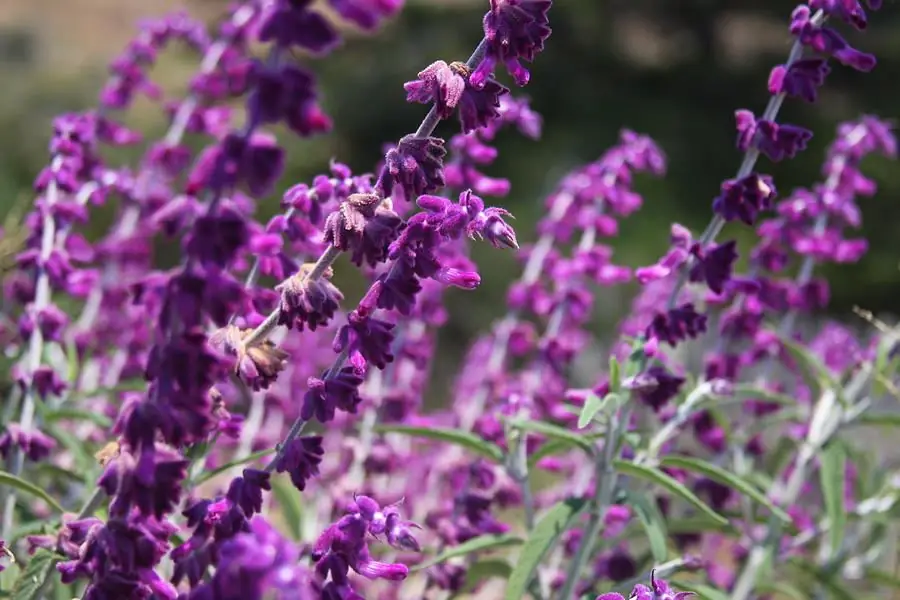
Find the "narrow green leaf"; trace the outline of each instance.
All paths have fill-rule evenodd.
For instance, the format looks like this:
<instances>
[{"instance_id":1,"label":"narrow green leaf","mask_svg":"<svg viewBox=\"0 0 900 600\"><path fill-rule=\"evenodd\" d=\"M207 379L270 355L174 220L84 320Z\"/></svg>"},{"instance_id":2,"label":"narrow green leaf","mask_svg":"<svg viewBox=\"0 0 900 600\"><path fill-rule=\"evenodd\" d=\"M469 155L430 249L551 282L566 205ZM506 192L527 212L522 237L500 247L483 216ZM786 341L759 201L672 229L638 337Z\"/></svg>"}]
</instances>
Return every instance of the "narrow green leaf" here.
<instances>
[{"instance_id":1,"label":"narrow green leaf","mask_svg":"<svg viewBox=\"0 0 900 600\"><path fill-rule=\"evenodd\" d=\"M809 595L805 593L793 585L786 582L760 582L757 586L757 591L761 594L770 594L785 598L789 598L795 600L809 600Z\"/></svg>"},{"instance_id":2,"label":"narrow green leaf","mask_svg":"<svg viewBox=\"0 0 900 600\"><path fill-rule=\"evenodd\" d=\"M859 596L846 588L840 578L840 575L832 570L823 569L817 565L805 560L795 558L789 560L791 565L795 567L808 577L808 584L813 591L818 584L826 589L832 597L838 600L857 600Z\"/></svg>"},{"instance_id":3,"label":"narrow green leaf","mask_svg":"<svg viewBox=\"0 0 900 600\"><path fill-rule=\"evenodd\" d=\"M593 420L595 416L600 410L605 400L596 394L591 393L586 400L584 405L580 413L577 425L580 430L588 426Z\"/></svg>"},{"instance_id":4,"label":"narrow green leaf","mask_svg":"<svg viewBox=\"0 0 900 600\"><path fill-rule=\"evenodd\" d=\"M86 482L96 479L96 471L98 465L91 451L91 446L70 432L60 427L56 424L49 423L45 423L42 429L46 433L58 441L60 445L71 452L75 461L75 466Z\"/></svg>"},{"instance_id":5,"label":"narrow green leaf","mask_svg":"<svg viewBox=\"0 0 900 600\"><path fill-rule=\"evenodd\" d=\"M499 463L503 461L503 452L500 447L472 433L455 429L393 425L376 425L375 430L382 433L396 433L452 443L468 449Z\"/></svg>"},{"instance_id":6,"label":"narrow green leaf","mask_svg":"<svg viewBox=\"0 0 900 600\"><path fill-rule=\"evenodd\" d=\"M484 535L469 540L452 548L450 548L428 560L411 568L412 572L423 570L459 556L463 556L477 552L503 547L523 544L523 540L518 537L507 534L501 535Z\"/></svg>"},{"instance_id":7,"label":"narrow green leaf","mask_svg":"<svg viewBox=\"0 0 900 600\"><path fill-rule=\"evenodd\" d=\"M466 577L466 585L464 589L471 590L478 584L485 580L492 578L508 579L512 572L512 568L507 561L499 559L488 559L474 563L468 570Z\"/></svg>"},{"instance_id":8,"label":"narrow green leaf","mask_svg":"<svg viewBox=\"0 0 900 600\"><path fill-rule=\"evenodd\" d=\"M45 491L39 487L23 479L5 471L0 471L0 485L15 488L25 493L43 500L48 504L56 511L62 513L64 509L56 500Z\"/></svg>"},{"instance_id":9,"label":"narrow green leaf","mask_svg":"<svg viewBox=\"0 0 900 600\"><path fill-rule=\"evenodd\" d=\"M693 471L747 496L756 502L764 506L778 518L786 523L792 523L791 518L785 511L778 507L761 491L752 484L739 476L718 466L697 458L678 456L667 456L661 460L661 465Z\"/></svg>"},{"instance_id":10,"label":"narrow green leaf","mask_svg":"<svg viewBox=\"0 0 900 600\"><path fill-rule=\"evenodd\" d=\"M273 494L278 503L279 513L285 521L293 539L299 541L302 539L303 527L303 512L300 492L294 487L289 478L279 477L275 477L270 479Z\"/></svg>"},{"instance_id":11,"label":"narrow green leaf","mask_svg":"<svg viewBox=\"0 0 900 600\"><path fill-rule=\"evenodd\" d=\"M699 583L676 580L672 582L674 588L679 591L687 591L696 593L701 600L730 600L730 595L708 585Z\"/></svg>"},{"instance_id":12,"label":"narrow green leaf","mask_svg":"<svg viewBox=\"0 0 900 600\"><path fill-rule=\"evenodd\" d=\"M618 405L624 396L617 393L610 393L601 398L595 394L591 394L586 401L579 416L578 425L579 428L585 428L591 423L598 413L603 413L608 412L608 407L614 403Z\"/></svg>"},{"instance_id":13,"label":"narrow green leaf","mask_svg":"<svg viewBox=\"0 0 900 600\"><path fill-rule=\"evenodd\" d=\"M192 484L196 486L210 480L220 474L235 467L247 464L266 456L275 453L275 449L270 448L262 450L241 458L233 460L218 467L200 474Z\"/></svg>"},{"instance_id":14,"label":"narrow green leaf","mask_svg":"<svg viewBox=\"0 0 900 600\"><path fill-rule=\"evenodd\" d=\"M11 596L12 600L33 600L39 597L43 584L50 575L56 563L61 558L54 553L43 548L38 548L29 560L13 587Z\"/></svg>"},{"instance_id":15,"label":"narrow green leaf","mask_svg":"<svg viewBox=\"0 0 900 600\"><path fill-rule=\"evenodd\" d=\"M803 378L807 384L816 396L824 389L828 389L834 391L842 405L846 405L840 385L831 372L819 358L806 347L789 338L782 337L780 341L788 352L801 368Z\"/></svg>"},{"instance_id":16,"label":"narrow green leaf","mask_svg":"<svg viewBox=\"0 0 900 600\"><path fill-rule=\"evenodd\" d=\"M611 354L609 361L609 390L613 392L618 392L621 387L621 368L619 363L615 356Z\"/></svg>"},{"instance_id":17,"label":"narrow green leaf","mask_svg":"<svg viewBox=\"0 0 900 600\"><path fill-rule=\"evenodd\" d=\"M61 420L89 421L105 429L112 427L112 421L104 414L93 411L68 407L62 407L57 409L47 410L44 414L44 419L48 422L55 422Z\"/></svg>"},{"instance_id":18,"label":"narrow green leaf","mask_svg":"<svg viewBox=\"0 0 900 600\"><path fill-rule=\"evenodd\" d=\"M881 412L871 413L867 411L861 414L854 419L853 424L886 427L900 427L900 413L893 413Z\"/></svg>"},{"instance_id":19,"label":"narrow green leaf","mask_svg":"<svg viewBox=\"0 0 900 600\"><path fill-rule=\"evenodd\" d=\"M866 569L864 579L876 585L893 589L900 590L900 577L893 573L873 568L871 569Z\"/></svg>"},{"instance_id":20,"label":"narrow green leaf","mask_svg":"<svg viewBox=\"0 0 900 600\"><path fill-rule=\"evenodd\" d=\"M615 469L626 475L639 478L656 484L684 500L713 520L725 526L730 526L727 520L716 512L701 500L690 490L678 481L657 469L622 460L614 460Z\"/></svg>"},{"instance_id":21,"label":"narrow green leaf","mask_svg":"<svg viewBox=\"0 0 900 600\"><path fill-rule=\"evenodd\" d=\"M531 533L522 550L510 576L505 595L505 600L520 600L524 597L535 570L562 533L566 530L574 519L584 508L587 503L586 499L570 498L555 504L541 519Z\"/></svg>"},{"instance_id":22,"label":"narrow green leaf","mask_svg":"<svg viewBox=\"0 0 900 600\"><path fill-rule=\"evenodd\" d=\"M829 539L832 555L840 551L846 525L847 516L844 506L844 490L846 467L846 455L843 445L834 442L826 445L820 453L820 465L819 472L821 489L826 510L826 515L830 524L829 529Z\"/></svg>"},{"instance_id":23,"label":"narrow green leaf","mask_svg":"<svg viewBox=\"0 0 900 600\"><path fill-rule=\"evenodd\" d=\"M594 446L587 437L578 433L557 425L547 422L528 420L513 420L511 423L513 427L528 431L542 434L552 439L562 441L580 448L591 455L594 450Z\"/></svg>"},{"instance_id":24,"label":"narrow green leaf","mask_svg":"<svg viewBox=\"0 0 900 600\"><path fill-rule=\"evenodd\" d=\"M626 501L634 508L643 529L649 542L652 555L656 564L662 564L668 559L667 536L665 520L654 501L650 501L649 494L629 493Z\"/></svg>"},{"instance_id":25,"label":"narrow green leaf","mask_svg":"<svg viewBox=\"0 0 900 600\"><path fill-rule=\"evenodd\" d=\"M638 336L632 340L629 355L624 366L624 378L628 379L635 376L643 370L647 362L648 357L644 350L646 339L642 336Z\"/></svg>"}]
</instances>

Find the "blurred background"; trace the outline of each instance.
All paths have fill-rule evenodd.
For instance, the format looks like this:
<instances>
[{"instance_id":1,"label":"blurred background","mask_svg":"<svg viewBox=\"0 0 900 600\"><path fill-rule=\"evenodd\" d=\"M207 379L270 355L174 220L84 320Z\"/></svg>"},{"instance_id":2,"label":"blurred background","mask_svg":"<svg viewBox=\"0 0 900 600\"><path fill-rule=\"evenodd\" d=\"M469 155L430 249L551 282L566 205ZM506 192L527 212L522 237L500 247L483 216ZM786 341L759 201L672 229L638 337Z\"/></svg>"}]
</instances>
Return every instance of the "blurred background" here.
<instances>
[{"instance_id":1,"label":"blurred background","mask_svg":"<svg viewBox=\"0 0 900 600\"><path fill-rule=\"evenodd\" d=\"M743 107L760 113L768 99L766 83L771 66L784 61L791 42L785 26L795 3L784 0L557 0L551 12L552 38L532 68L532 84L523 91L544 118L544 137L536 143L509 131L499 138L500 158L487 173L512 179L513 191L503 204L515 214L520 241L531 242L544 197L565 172L599 156L624 126L652 136L668 154L671 166L665 179L639 179L637 187L645 196L645 209L622 223L615 262L631 266L650 264L667 249L669 224L676 221L700 231L710 217L710 204L722 180L733 176L741 159L734 147L734 110ZM138 19L182 7L213 24L227 6L222 0L25 0L0 0L0 217L31 201L31 181L46 161L51 118L57 113L92 107L108 63L135 32ZM464 60L481 36L480 22L488 0L409 0L401 15L373 38L348 32L345 46L326 59L308 63L321 77L322 103L336 124L333 133L306 142L287 138L288 166L279 191L325 170L331 156L361 171L373 170L384 144L412 131L424 113L424 106L406 104L402 84L435 59ZM889 0L864 35L848 32L849 42L879 57L878 68L866 75L836 65L816 105L788 100L781 118L812 128L816 134L808 151L796 159L776 166L763 162L762 171L772 173L782 193L817 182L825 149L838 122L866 112L892 119L900 113L900 4ZM832 316L851 320L854 303L880 314L895 312L900 291L900 242L900 167L885 160L871 159L864 167L880 184L877 198L863 200L864 231L872 249L859 265L831 267L826 271L832 284ZM477 295L453 292L453 320L440 334L453 363L472 335L503 313L503 297L516 267L512 253L478 248L484 283ZM155 77L172 97L184 95L184 82L197 65L197 58L175 49L160 64ZM598 331L611 327L626 308L634 288L602 290L596 313ZM156 106L139 103L127 120L155 137L167 126ZM745 251L752 242L753 232L737 225L725 233L739 238ZM93 237L101 234L113 216L100 212L91 224ZM260 202L265 217L278 209L278 195ZM455 120L437 132L446 137L455 133Z\"/></svg>"}]
</instances>

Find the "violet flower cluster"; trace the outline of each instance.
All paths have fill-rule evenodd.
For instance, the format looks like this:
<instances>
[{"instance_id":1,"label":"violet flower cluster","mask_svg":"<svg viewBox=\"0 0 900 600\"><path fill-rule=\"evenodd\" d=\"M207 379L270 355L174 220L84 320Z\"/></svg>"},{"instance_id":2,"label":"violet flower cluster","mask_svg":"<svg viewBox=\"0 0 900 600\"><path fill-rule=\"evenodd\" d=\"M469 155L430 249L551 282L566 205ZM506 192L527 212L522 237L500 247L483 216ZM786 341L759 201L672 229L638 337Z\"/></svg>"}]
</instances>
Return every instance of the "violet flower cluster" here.
<instances>
[{"instance_id":1,"label":"violet flower cluster","mask_svg":"<svg viewBox=\"0 0 900 600\"><path fill-rule=\"evenodd\" d=\"M737 147L744 161L712 201L713 220L700 235L677 223L670 227L671 248L654 264L632 269L613 257L621 219L640 218L642 177L665 175L666 154L650 137L624 128L612 148L563 177L546 199L535 233L515 230L504 203L513 183L493 171L497 139L515 130L532 143L541 137L542 117L500 80L522 87L550 35L551 0L488 0L481 42L467 62L435 60L404 85L407 101L430 107L419 128L389 144L372 173L357 173L335 159L313 181L286 186L279 214L262 224L254 214L281 181L286 155L272 126L309 138L331 126L307 60L338 49L342 23L372 33L402 8L401 0L247 0L235 4L214 33L182 12L142 24L135 40L113 61L96 109L57 117L15 272L2 282L5 303L18 308L0 320L0 333L14 325L15 382L1 432L0 591L31 599L48 590L88 600L156 598L174 600L426 598L462 595L510 599L682 600L694 595L745 600L801 588L813 597L856 581L861 589L884 584L885 532L900 496L897 472L867 468L846 429L879 418L876 403L897 391L897 330L867 314L863 329L820 319L830 293L818 265L857 263L867 251L858 199L878 192L866 169L868 156L898 157L893 125L870 114L840 125L824 159L823 181L780 197L773 178L756 167L761 157L779 162L806 150L813 132L776 119L787 97L813 103L835 62L866 73L876 58L849 45L837 28L863 29L881 2L810 0L794 9L787 32L796 40L786 62L770 71L770 103L761 114L736 111ZM473 341L450 392L431 386L449 305L482 283L469 245L482 242L515 255L522 266L491 329ZM151 70L168 43L180 42L201 58L185 97L166 97ZM642 287L611 340L597 340L593 308L634 280ZM170 121L165 138L151 143L120 123L138 96L148 98ZM731 222L755 228L756 241L740 274L738 242L716 239ZM82 233L98 207L112 207L116 220L102 239L90 242ZM334 269L355 268L369 285L354 299L335 283ZM115 164L108 149L141 144L146 150L137 166ZM152 248L161 239L180 248L179 264L161 270ZM435 135L441 121L457 121L459 131L448 140ZM433 392L450 400L435 411L426 400Z\"/></svg>"}]
</instances>

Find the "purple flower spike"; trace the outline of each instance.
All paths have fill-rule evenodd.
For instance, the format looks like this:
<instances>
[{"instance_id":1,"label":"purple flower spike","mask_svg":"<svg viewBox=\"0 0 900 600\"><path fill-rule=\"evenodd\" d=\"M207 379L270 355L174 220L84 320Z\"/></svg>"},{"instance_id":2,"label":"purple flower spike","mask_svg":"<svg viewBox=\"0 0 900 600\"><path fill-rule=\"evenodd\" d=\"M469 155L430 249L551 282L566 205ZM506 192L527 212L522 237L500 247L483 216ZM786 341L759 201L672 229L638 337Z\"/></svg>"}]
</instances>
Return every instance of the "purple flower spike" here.
<instances>
[{"instance_id":1,"label":"purple flower spike","mask_svg":"<svg viewBox=\"0 0 900 600\"><path fill-rule=\"evenodd\" d=\"M519 63L520 58L530 62L543 50L545 41L551 34L548 15L553 0L490 0L491 9L485 14L483 22L485 38L490 46L485 59L473 75L473 85L479 88L497 63L503 63L518 85L523 86L527 84L531 74Z\"/></svg>"}]
</instances>

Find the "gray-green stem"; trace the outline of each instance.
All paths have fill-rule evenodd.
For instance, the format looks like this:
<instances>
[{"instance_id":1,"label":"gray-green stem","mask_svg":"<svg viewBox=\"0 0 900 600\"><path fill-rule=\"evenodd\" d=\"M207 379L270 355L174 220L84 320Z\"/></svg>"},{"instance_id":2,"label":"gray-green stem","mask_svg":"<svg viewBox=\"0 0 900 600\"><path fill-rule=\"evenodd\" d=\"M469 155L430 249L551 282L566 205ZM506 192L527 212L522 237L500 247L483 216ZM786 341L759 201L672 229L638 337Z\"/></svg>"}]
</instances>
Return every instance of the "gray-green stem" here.
<instances>
[{"instance_id":1,"label":"gray-green stem","mask_svg":"<svg viewBox=\"0 0 900 600\"><path fill-rule=\"evenodd\" d=\"M667 308L671 309L675 307L680 292L687 282L691 268L694 266L695 260L692 256L680 269L678 279L670 294L667 303ZM721 231L725 224L725 220L720 215L715 215L698 240L702 247L713 242ZM749 175L753 170L760 155L759 151L755 146L751 146L746 152L736 175L736 179L741 179ZM761 117L765 120L775 120L786 97L784 92L771 97ZM792 46L785 64L789 66L801 58L803 51L803 44L797 39ZM814 25L819 25L825 21L826 17L824 11L819 10L811 18L810 22Z\"/></svg>"},{"instance_id":2,"label":"gray-green stem","mask_svg":"<svg viewBox=\"0 0 900 600\"><path fill-rule=\"evenodd\" d=\"M617 474L613 466L620 437L627 429L631 410L627 407L618 414L614 414L610 419L603 450L598 460L595 472L596 488L594 497L590 508L591 516L572 561L564 584L557 600L572 600L580 576L592 553L596 541L602 532L606 510L611 503L616 486Z\"/></svg>"},{"instance_id":3,"label":"gray-green stem","mask_svg":"<svg viewBox=\"0 0 900 600\"><path fill-rule=\"evenodd\" d=\"M341 251L330 244L317 261L314 268L306 275L305 281L318 281L334 263L341 254ZM266 338L277 325L280 315L280 309L276 308L245 340L247 347L263 342ZM429 137L434 131L441 120L437 108L433 105L415 132L414 137L419 138ZM488 42L483 38L465 64L471 69L477 68L484 58L488 49Z\"/></svg>"}]
</instances>

